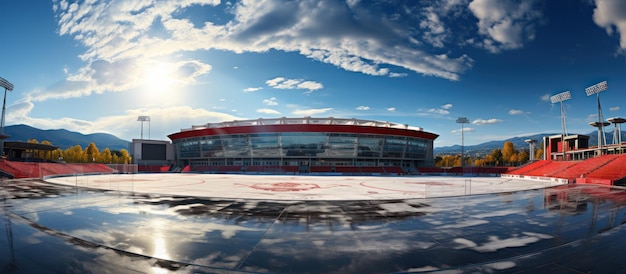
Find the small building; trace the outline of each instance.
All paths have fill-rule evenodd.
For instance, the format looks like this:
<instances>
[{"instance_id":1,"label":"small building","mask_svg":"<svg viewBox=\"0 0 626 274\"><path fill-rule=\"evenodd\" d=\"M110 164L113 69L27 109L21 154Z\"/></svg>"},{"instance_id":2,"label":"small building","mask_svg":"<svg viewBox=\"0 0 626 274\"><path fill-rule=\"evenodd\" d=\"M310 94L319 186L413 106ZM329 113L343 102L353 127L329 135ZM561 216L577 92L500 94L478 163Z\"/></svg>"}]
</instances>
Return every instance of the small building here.
<instances>
[{"instance_id":1,"label":"small building","mask_svg":"<svg viewBox=\"0 0 626 274\"><path fill-rule=\"evenodd\" d=\"M174 164L174 147L169 141L159 140L133 139L131 145L131 151L130 151L133 161L133 163L139 166L168 166Z\"/></svg>"}]
</instances>

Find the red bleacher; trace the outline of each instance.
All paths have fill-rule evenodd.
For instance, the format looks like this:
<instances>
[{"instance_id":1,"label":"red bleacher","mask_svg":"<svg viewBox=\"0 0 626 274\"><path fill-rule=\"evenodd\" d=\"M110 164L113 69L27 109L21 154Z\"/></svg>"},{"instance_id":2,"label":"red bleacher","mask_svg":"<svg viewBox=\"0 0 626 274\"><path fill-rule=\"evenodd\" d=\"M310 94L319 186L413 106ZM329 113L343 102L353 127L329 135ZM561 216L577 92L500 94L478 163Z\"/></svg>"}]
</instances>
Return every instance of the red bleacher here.
<instances>
[{"instance_id":1,"label":"red bleacher","mask_svg":"<svg viewBox=\"0 0 626 274\"><path fill-rule=\"evenodd\" d=\"M616 181L626 177L626 155L605 155L588 159L581 161L557 161L545 160L536 162L518 169L506 173L511 174L531 176L536 176L560 178L564 178L578 183L611 184Z\"/></svg>"},{"instance_id":2,"label":"red bleacher","mask_svg":"<svg viewBox=\"0 0 626 274\"><path fill-rule=\"evenodd\" d=\"M615 160L618 157L615 155L605 155L598 157L592 158L582 161L576 161L575 160L576 164L560 172L555 173L554 177L562 178L566 178L572 180L577 178L586 177L590 173Z\"/></svg>"},{"instance_id":3,"label":"red bleacher","mask_svg":"<svg viewBox=\"0 0 626 274\"><path fill-rule=\"evenodd\" d=\"M402 167L395 166L393 167L384 167L385 173L396 174L404 174L405 172L402 168Z\"/></svg>"},{"instance_id":4,"label":"red bleacher","mask_svg":"<svg viewBox=\"0 0 626 274\"><path fill-rule=\"evenodd\" d=\"M548 164L540 166L537 168L527 172L522 175L546 177L557 177L554 175L565 170L578 163L579 162L565 161L550 161Z\"/></svg>"},{"instance_id":5,"label":"red bleacher","mask_svg":"<svg viewBox=\"0 0 626 274\"><path fill-rule=\"evenodd\" d=\"M618 180L626 177L626 154L617 156L611 161L587 174L585 177L589 178L593 178L614 180Z\"/></svg>"},{"instance_id":6,"label":"red bleacher","mask_svg":"<svg viewBox=\"0 0 626 274\"><path fill-rule=\"evenodd\" d=\"M170 166L163 166L157 165L153 166L147 165L138 165L138 172L147 172L156 173L163 172L167 172L170 170Z\"/></svg>"},{"instance_id":7,"label":"red bleacher","mask_svg":"<svg viewBox=\"0 0 626 274\"><path fill-rule=\"evenodd\" d=\"M315 173L328 173L332 172L332 167L330 166L311 166L310 168L310 172Z\"/></svg>"},{"instance_id":8,"label":"red bleacher","mask_svg":"<svg viewBox=\"0 0 626 274\"><path fill-rule=\"evenodd\" d=\"M520 167L512 170L506 173L508 174L523 175L529 172L546 165L552 162L553 161L547 160L540 160Z\"/></svg>"},{"instance_id":9,"label":"red bleacher","mask_svg":"<svg viewBox=\"0 0 626 274\"><path fill-rule=\"evenodd\" d=\"M0 170L14 178L40 178L44 176L55 175L76 174L99 173L112 173L116 171L103 164L96 164L92 163L88 164L68 164L54 163L32 162L19 162L3 160L0 163Z\"/></svg>"}]
</instances>

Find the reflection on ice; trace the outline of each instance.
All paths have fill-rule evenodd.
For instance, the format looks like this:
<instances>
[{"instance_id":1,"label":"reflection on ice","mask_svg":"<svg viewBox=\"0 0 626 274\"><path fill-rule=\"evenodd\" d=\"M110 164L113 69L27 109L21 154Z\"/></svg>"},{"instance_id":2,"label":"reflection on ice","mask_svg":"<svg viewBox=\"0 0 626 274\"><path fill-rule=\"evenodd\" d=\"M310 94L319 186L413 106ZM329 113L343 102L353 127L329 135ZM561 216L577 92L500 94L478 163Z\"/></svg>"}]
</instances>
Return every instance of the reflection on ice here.
<instances>
[{"instance_id":1,"label":"reflection on ice","mask_svg":"<svg viewBox=\"0 0 626 274\"><path fill-rule=\"evenodd\" d=\"M587 273L599 267L591 256L588 263L573 262L567 257L558 254L594 250L593 255L605 258L613 255L605 245L626 243L623 225L626 221L626 194L624 190L589 186L566 186L542 190L450 198L384 200L318 201L293 201L199 198L190 196L139 194L79 189L36 182L16 182L11 185L0 185L5 226L0 227L0 235L14 235L11 239L3 238L0 242L0 255L17 250L15 261L20 270L39 273L43 269L55 271L100 272L219 272L241 271L285 273L344 273L422 271L488 272L501 270L512 271L543 266L534 272L552 272L552 265L565 266L576 263L571 269ZM0 264L7 265L11 263L9 258L1 258ZM547 263L542 258L547 256L551 258ZM41 257L40 252L53 255ZM593 237L595 241L581 241Z\"/></svg>"}]
</instances>

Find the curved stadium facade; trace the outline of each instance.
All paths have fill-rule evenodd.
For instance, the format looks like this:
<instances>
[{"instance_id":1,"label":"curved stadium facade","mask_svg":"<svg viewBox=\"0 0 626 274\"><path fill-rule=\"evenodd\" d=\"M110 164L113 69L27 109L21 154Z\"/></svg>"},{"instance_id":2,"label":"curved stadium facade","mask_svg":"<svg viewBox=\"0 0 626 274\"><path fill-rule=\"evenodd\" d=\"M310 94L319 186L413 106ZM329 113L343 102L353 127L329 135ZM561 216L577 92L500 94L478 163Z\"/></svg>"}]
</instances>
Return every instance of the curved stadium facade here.
<instances>
[{"instance_id":1,"label":"curved stadium facade","mask_svg":"<svg viewBox=\"0 0 626 274\"><path fill-rule=\"evenodd\" d=\"M305 118L258 119L252 120L223 122L194 126L168 136L175 147L176 158L179 166L190 166L191 170L199 171L234 172L285 172L292 173L338 172L348 173L371 172L390 173L411 172L422 166L433 166L433 142L439 135L424 131L420 128L400 124L367 120L330 118Z\"/></svg>"}]
</instances>

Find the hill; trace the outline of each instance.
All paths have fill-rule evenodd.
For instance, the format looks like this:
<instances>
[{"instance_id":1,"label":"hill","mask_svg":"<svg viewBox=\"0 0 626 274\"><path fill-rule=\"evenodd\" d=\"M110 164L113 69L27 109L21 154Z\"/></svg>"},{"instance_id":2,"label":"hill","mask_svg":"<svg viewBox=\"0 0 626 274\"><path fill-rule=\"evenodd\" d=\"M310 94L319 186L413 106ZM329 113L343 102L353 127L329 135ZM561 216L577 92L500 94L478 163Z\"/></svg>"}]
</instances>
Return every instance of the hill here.
<instances>
[{"instance_id":1,"label":"hill","mask_svg":"<svg viewBox=\"0 0 626 274\"><path fill-rule=\"evenodd\" d=\"M490 154L495 149L502 149L505 142L511 141L517 150L524 149L529 149L529 145L524 141L528 139L533 139L537 140L537 147L542 141L544 136L557 135L561 133L543 133L540 134L510 138L505 140L485 142L477 145L465 146L463 151L468 155L477 155L475 154L483 155ZM461 154L461 145L453 145L455 146L437 147L434 148L434 154L438 155ZM583 135L589 136L589 146L597 146L597 130ZM611 144L613 139L613 127L605 129L610 131L605 133L607 143ZM622 140L626 140L626 132L622 132ZM575 133L570 133L570 135L577 134Z\"/></svg>"},{"instance_id":2,"label":"hill","mask_svg":"<svg viewBox=\"0 0 626 274\"><path fill-rule=\"evenodd\" d=\"M104 133L84 134L63 129L47 130L38 129L30 126L21 124L22 125L13 125L5 127L5 134L10 136L6 141L16 141L25 142L31 139L35 139L39 142L48 141L53 145L63 149L63 150L76 145L80 145L84 150L92 141L101 150L108 148L111 150L119 150L124 149L129 150L130 146L130 142L121 139L113 135Z\"/></svg>"}]
</instances>

